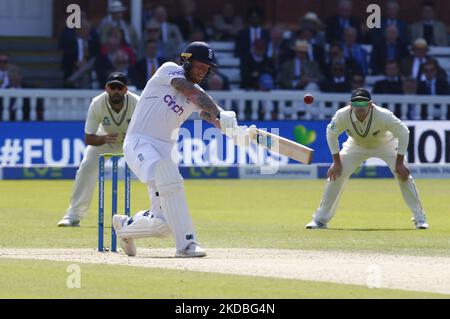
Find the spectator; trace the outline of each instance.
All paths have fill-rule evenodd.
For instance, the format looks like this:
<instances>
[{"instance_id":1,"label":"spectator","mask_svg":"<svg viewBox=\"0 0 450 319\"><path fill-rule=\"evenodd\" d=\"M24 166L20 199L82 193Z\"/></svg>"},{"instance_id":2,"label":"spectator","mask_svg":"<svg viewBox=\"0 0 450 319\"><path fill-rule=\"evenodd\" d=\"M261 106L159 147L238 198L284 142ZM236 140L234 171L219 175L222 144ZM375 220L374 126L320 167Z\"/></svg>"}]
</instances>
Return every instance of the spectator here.
<instances>
[{"instance_id":1,"label":"spectator","mask_svg":"<svg viewBox=\"0 0 450 319\"><path fill-rule=\"evenodd\" d=\"M356 73L351 76L351 81L350 83L352 92L358 89L359 88L365 88L365 77L363 74L359 73Z\"/></svg>"},{"instance_id":2,"label":"spectator","mask_svg":"<svg viewBox=\"0 0 450 319\"><path fill-rule=\"evenodd\" d=\"M445 95L449 94L449 85L446 79L438 78L437 74L437 70L435 65L432 61L428 61L423 64L422 68L425 78L423 81L419 81L417 90L418 94L427 95Z\"/></svg>"},{"instance_id":3,"label":"spectator","mask_svg":"<svg viewBox=\"0 0 450 319\"><path fill-rule=\"evenodd\" d=\"M450 94L449 85L447 80L437 76L437 70L435 65L432 61L428 61L423 64L423 72L426 79L418 82L417 94L422 95L446 95ZM421 115L422 119L440 119L440 114L437 113L433 114L429 114L428 107L422 106ZM448 113L449 111L447 103L440 105L435 105L434 109L438 108L440 109L446 107ZM447 118L450 116L447 114Z\"/></svg>"},{"instance_id":4,"label":"spectator","mask_svg":"<svg viewBox=\"0 0 450 319\"><path fill-rule=\"evenodd\" d=\"M0 89L8 87L10 82L9 77L9 73L8 71L10 66L9 61L9 56L5 53L1 53L0 51Z\"/></svg>"},{"instance_id":5,"label":"spectator","mask_svg":"<svg viewBox=\"0 0 450 319\"><path fill-rule=\"evenodd\" d=\"M206 36L204 32L201 28L194 28L189 37L188 42L193 42L197 41L204 42L206 41Z\"/></svg>"},{"instance_id":6,"label":"spectator","mask_svg":"<svg viewBox=\"0 0 450 319\"><path fill-rule=\"evenodd\" d=\"M243 21L242 17L234 12L234 8L232 2L225 2L220 12L213 16L213 24L215 35L216 40L223 41L234 41L238 33L243 27Z\"/></svg>"},{"instance_id":7,"label":"spectator","mask_svg":"<svg viewBox=\"0 0 450 319\"><path fill-rule=\"evenodd\" d=\"M138 89L143 89L148 81L153 75L156 71L163 63L167 62L167 60L163 58L158 55L158 43L154 40L147 40L146 46L145 57L137 62L135 67L136 85Z\"/></svg>"},{"instance_id":8,"label":"spectator","mask_svg":"<svg viewBox=\"0 0 450 319\"><path fill-rule=\"evenodd\" d=\"M358 31L360 26L360 20L356 17L352 16L352 2L349 0L339 0L337 8L338 15L328 18L326 24L326 38L328 43L331 43L335 41L343 41L344 30L351 26L355 30L357 30L357 36L360 37L360 35Z\"/></svg>"},{"instance_id":9,"label":"spectator","mask_svg":"<svg viewBox=\"0 0 450 319\"><path fill-rule=\"evenodd\" d=\"M113 0L108 7L108 15L100 21L99 30L100 35L101 43L104 44L108 41L109 33L110 29L115 28L119 28L123 33L125 43L129 45L136 52L138 48L138 38L135 29L124 20L124 14L127 10L127 7L124 6L121 1Z\"/></svg>"},{"instance_id":10,"label":"spectator","mask_svg":"<svg viewBox=\"0 0 450 319\"><path fill-rule=\"evenodd\" d=\"M29 121L31 118L31 107L30 102L31 102L29 97L25 97L22 101L21 105L16 102L18 102L16 98L12 98L8 100L0 99L0 114L2 114L3 108L3 104L6 100L10 103L8 105L9 111L9 121L14 121L19 120L18 115L19 107L21 107L23 121ZM6 89L14 89L31 88L33 86L23 81L22 75L20 70L16 65L11 65L8 69L9 79L9 83ZM36 120L43 121L44 110L43 109L43 98L37 98L36 109Z\"/></svg>"},{"instance_id":11,"label":"spectator","mask_svg":"<svg viewBox=\"0 0 450 319\"><path fill-rule=\"evenodd\" d=\"M367 75L369 70L368 65L368 55L367 51L358 44L357 43L357 31L354 27L349 27L344 30L344 36L343 47L344 57L347 59L353 60L358 66L360 73Z\"/></svg>"},{"instance_id":12,"label":"spectator","mask_svg":"<svg viewBox=\"0 0 450 319\"><path fill-rule=\"evenodd\" d=\"M326 73L325 52L323 46L315 43L315 29L312 28L304 24L304 28L300 29L297 33L297 39L304 40L309 43L309 47L308 56L309 60L317 63L320 68L322 73Z\"/></svg>"},{"instance_id":13,"label":"spectator","mask_svg":"<svg viewBox=\"0 0 450 319\"><path fill-rule=\"evenodd\" d=\"M181 10L182 14L177 18L175 22L182 34L184 40L187 41L190 39L192 32L196 29L201 29L206 38L207 38L206 28L203 22L200 18L195 15L196 9L196 3L192 0L181 0L180 2Z\"/></svg>"},{"instance_id":14,"label":"spectator","mask_svg":"<svg viewBox=\"0 0 450 319\"><path fill-rule=\"evenodd\" d=\"M227 77L216 70L215 70L211 72L211 73L208 77L206 83L202 85L203 90L214 91L226 91L230 90L229 83L229 81Z\"/></svg>"},{"instance_id":15,"label":"spectator","mask_svg":"<svg viewBox=\"0 0 450 319\"><path fill-rule=\"evenodd\" d=\"M341 61L336 60L332 62L331 67L331 75L327 79L320 83L320 90L323 92L328 92L345 93L350 92L351 88L346 76L345 64Z\"/></svg>"},{"instance_id":16,"label":"spectator","mask_svg":"<svg viewBox=\"0 0 450 319\"><path fill-rule=\"evenodd\" d=\"M448 36L445 24L435 19L435 15L434 8L432 2L426 1L422 4L422 20L415 23L411 26L411 39L424 38L429 45L438 46L448 46Z\"/></svg>"},{"instance_id":17,"label":"spectator","mask_svg":"<svg viewBox=\"0 0 450 319\"><path fill-rule=\"evenodd\" d=\"M146 52L146 45L149 40L157 44L157 48L158 56L167 60L171 60L171 57L176 53L170 49L172 49L171 43L164 43L161 39L161 27L160 23L155 20L151 20L146 24L145 32L142 38L143 42L141 53L145 58Z\"/></svg>"},{"instance_id":18,"label":"spectator","mask_svg":"<svg viewBox=\"0 0 450 319\"><path fill-rule=\"evenodd\" d=\"M413 95L417 94L417 83L416 79L410 76L408 77L403 77L402 80L402 93L405 95ZM408 103L407 108L407 119L412 120L420 120L420 110L416 111L417 108L415 103Z\"/></svg>"},{"instance_id":19,"label":"spectator","mask_svg":"<svg viewBox=\"0 0 450 319\"><path fill-rule=\"evenodd\" d=\"M304 90L308 89L315 90L317 85L315 84L323 78L317 63L308 59L308 54L310 47L309 42L302 40L297 40L293 49L295 53L295 57L293 59L289 60L283 64L278 75L278 82L281 89L300 90Z\"/></svg>"},{"instance_id":20,"label":"spectator","mask_svg":"<svg viewBox=\"0 0 450 319\"><path fill-rule=\"evenodd\" d=\"M312 12L307 12L304 16L300 18L299 25L299 29L312 29L313 31L314 36L312 40L311 41L312 44L324 46L326 42L326 39L324 30L325 26L319 18L316 13Z\"/></svg>"},{"instance_id":21,"label":"spectator","mask_svg":"<svg viewBox=\"0 0 450 319\"><path fill-rule=\"evenodd\" d=\"M250 53L246 56L242 58L240 63L241 81L241 88L253 90L257 90L259 86L259 79L262 74L268 74L274 77L275 69L274 63L272 59L268 58L265 53L266 51L266 44L263 39L258 39L253 43L253 47Z\"/></svg>"},{"instance_id":22,"label":"spectator","mask_svg":"<svg viewBox=\"0 0 450 319\"><path fill-rule=\"evenodd\" d=\"M120 36L117 35L121 32L115 32L114 29L110 29L108 35L108 39L106 43L102 48L100 56L95 60L95 69L97 74L97 78L101 86L105 85L107 76L113 68L112 62L112 58L117 51L121 50L121 43Z\"/></svg>"},{"instance_id":23,"label":"spectator","mask_svg":"<svg viewBox=\"0 0 450 319\"><path fill-rule=\"evenodd\" d=\"M250 52L254 42L259 39L263 40L265 43L269 43L270 39L269 32L265 29L262 26L263 12L258 8L250 8L247 14L247 17L248 27L247 27L239 32L235 44L235 56L241 58L248 55Z\"/></svg>"},{"instance_id":24,"label":"spectator","mask_svg":"<svg viewBox=\"0 0 450 319\"><path fill-rule=\"evenodd\" d=\"M176 54L180 53L182 49L183 41L183 37L177 25L168 22L168 15L165 7L161 6L157 6L153 12L154 18L160 25L160 40L166 44L169 58L171 58Z\"/></svg>"},{"instance_id":25,"label":"spectator","mask_svg":"<svg viewBox=\"0 0 450 319\"><path fill-rule=\"evenodd\" d=\"M14 89L23 88L25 87L22 81L22 75L19 68L15 65L11 65L8 69L9 81L8 85L4 88L10 89Z\"/></svg>"},{"instance_id":26,"label":"spectator","mask_svg":"<svg viewBox=\"0 0 450 319\"><path fill-rule=\"evenodd\" d=\"M353 73L359 72L359 67L353 59L347 59L345 58L342 46L337 42L330 45L328 54L326 62L326 70L325 74L327 78L332 77L331 71L333 63L339 62L345 65L345 75L348 79Z\"/></svg>"},{"instance_id":27,"label":"spectator","mask_svg":"<svg viewBox=\"0 0 450 319\"><path fill-rule=\"evenodd\" d=\"M390 60L385 63L385 78L374 83L373 89L373 93L380 94L403 94L403 85L402 81L400 77L400 71L399 66L397 61L393 60Z\"/></svg>"},{"instance_id":28,"label":"spectator","mask_svg":"<svg viewBox=\"0 0 450 319\"><path fill-rule=\"evenodd\" d=\"M124 51L123 50L119 50L112 56L112 60L111 60L113 68L107 73L119 72L123 74L127 77L128 81L128 86L133 86L137 87L139 83L139 78L135 72L134 68L131 67L128 54Z\"/></svg>"},{"instance_id":29,"label":"spectator","mask_svg":"<svg viewBox=\"0 0 450 319\"><path fill-rule=\"evenodd\" d=\"M371 72L374 76L383 72L382 67L386 65L386 61L391 60L397 60L399 61L407 56L408 56L408 50L405 44L400 40L399 36L399 32L396 26L394 24L388 25L385 29L385 37L381 38L379 42L374 44L371 56Z\"/></svg>"},{"instance_id":30,"label":"spectator","mask_svg":"<svg viewBox=\"0 0 450 319\"><path fill-rule=\"evenodd\" d=\"M447 75L445 71L441 68L436 60L427 54L428 48L427 42L424 38L419 38L414 41L412 45L412 54L402 59L400 63L401 72L403 76L411 76L419 81L425 80L425 77L422 73L422 64L428 61L433 61L437 69L438 77L446 79Z\"/></svg>"},{"instance_id":31,"label":"spectator","mask_svg":"<svg viewBox=\"0 0 450 319\"><path fill-rule=\"evenodd\" d=\"M393 25L397 27L398 32L399 36L399 40L406 45L409 43L409 36L408 27L405 21L399 19L398 15L400 8L399 4L397 0L387 0L385 8L386 8L385 12L385 16L381 19L381 28L376 28L372 29L373 38L372 41L374 43L379 43L385 34L387 27Z\"/></svg>"},{"instance_id":32,"label":"spectator","mask_svg":"<svg viewBox=\"0 0 450 319\"><path fill-rule=\"evenodd\" d=\"M259 78L258 84L259 84L258 90L261 91L270 91L274 89L275 89L275 84L274 80L272 76L266 73L263 73Z\"/></svg>"},{"instance_id":33,"label":"spectator","mask_svg":"<svg viewBox=\"0 0 450 319\"><path fill-rule=\"evenodd\" d=\"M91 88L91 81L89 71L94 64L95 60L100 53L100 41L97 33L85 16L82 16L81 21L81 28L68 29L66 26L60 36L58 46L60 51L62 51L62 62L61 67L64 73L64 78L67 82L72 75L76 72L81 72L85 70L84 77L80 74L78 83L70 83L71 86L75 85L76 87Z\"/></svg>"},{"instance_id":34,"label":"spectator","mask_svg":"<svg viewBox=\"0 0 450 319\"><path fill-rule=\"evenodd\" d=\"M417 94L417 88L418 84L416 79L410 76L408 77L403 77L402 80L402 93L408 95L413 95Z\"/></svg>"},{"instance_id":35,"label":"spectator","mask_svg":"<svg viewBox=\"0 0 450 319\"><path fill-rule=\"evenodd\" d=\"M289 41L286 39L284 39L284 35L285 29L280 25L275 25L270 31L270 41L268 46L267 55L270 58L274 61L275 69L275 76L279 72L282 63L283 63L289 59L293 56L292 52L289 46Z\"/></svg>"},{"instance_id":36,"label":"spectator","mask_svg":"<svg viewBox=\"0 0 450 319\"><path fill-rule=\"evenodd\" d=\"M148 1L143 1L142 18L142 23L141 28L143 31L150 20L154 19L154 10L155 4L153 0L146 0Z\"/></svg>"},{"instance_id":37,"label":"spectator","mask_svg":"<svg viewBox=\"0 0 450 319\"><path fill-rule=\"evenodd\" d=\"M112 58L119 50L126 53L131 64L134 65L134 55L131 48L127 45L123 43L122 38L122 31L118 28L111 28L108 32L108 39L106 43L102 47L101 51L101 55L96 59L95 64L95 69L97 74L97 78L101 86L105 85L108 74L112 72L113 67Z\"/></svg>"},{"instance_id":38,"label":"spectator","mask_svg":"<svg viewBox=\"0 0 450 319\"><path fill-rule=\"evenodd\" d=\"M102 46L100 51L101 55L107 55L111 50L114 51L117 49L120 49L127 53L130 62L133 66L136 60L136 56L133 49L128 45L124 39L122 30L119 28L114 27L114 28L109 29L108 36L108 42Z\"/></svg>"}]
</instances>

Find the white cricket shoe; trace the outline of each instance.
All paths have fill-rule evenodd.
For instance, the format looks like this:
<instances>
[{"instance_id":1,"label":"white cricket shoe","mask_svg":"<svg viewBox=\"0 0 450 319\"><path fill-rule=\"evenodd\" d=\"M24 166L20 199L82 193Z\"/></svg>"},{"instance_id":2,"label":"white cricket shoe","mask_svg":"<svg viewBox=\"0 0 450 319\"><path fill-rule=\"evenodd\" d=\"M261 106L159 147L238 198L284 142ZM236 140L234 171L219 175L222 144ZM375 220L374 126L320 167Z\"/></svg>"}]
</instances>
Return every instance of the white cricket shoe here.
<instances>
[{"instance_id":1,"label":"white cricket shoe","mask_svg":"<svg viewBox=\"0 0 450 319\"><path fill-rule=\"evenodd\" d=\"M127 255L128 256L132 257L136 256L136 251L137 253L135 242L133 238L119 238L120 242L120 245L122 249Z\"/></svg>"},{"instance_id":2,"label":"white cricket shoe","mask_svg":"<svg viewBox=\"0 0 450 319\"><path fill-rule=\"evenodd\" d=\"M305 228L308 229L327 229L327 225L313 220L311 222L305 225Z\"/></svg>"},{"instance_id":3,"label":"white cricket shoe","mask_svg":"<svg viewBox=\"0 0 450 319\"><path fill-rule=\"evenodd\" d=\"M416 220L414 217L410 219L414 224L416 229L428 229L429 227L428 222L427 224L426 219L421 219L417 221Z\"/></svg>"},{"instance_id":4,"label":"white cricket shoe","mask_svg":"<svg viewBox=\"0 0 450 319\"><path fill-rule=\"evenodd\" d=\"M60 227L79 227L80 225L79 226L80 221L72 218L71 217L66 215L58 222L57 226Z\"/></svg>"},{"instance_id":5,"label":"white cricket shoe","mask_svg":"<svg viewBox=\"0 0 450 319\"><path fill-rule=\"evenodd\" d=\"M136 247L135 242L133 238L122 238L118 236L119 237L120 245L123 251L129 256L136 256ZM112 222L114 229L116 233L120 230L127 224L128 220L128 216L117 214L113 216Z\"/></svg>"},{"instance_id":6,"label":"white cricket shoe","mask_svg":"<svg viewBox=\"0 0 450 319\"><path fill-rule=\"evenodd\" d=\"M420 221L422 222L415 222L415 228L418 229L428 229L429 227L428 223L424 221Z\"/></svg>"},{"instance_id":7,"label":"white cricket shoe","mask_svg":"<svg viewBox=\"0 0 450 319\"><path fill-rule=\"evenodd\" d=\"M200 257L204 257L207 255L206 251L196 244L195 243L191 243L186 249L182 250L177 250L175 256L177 258L185 258Z\"/></svg>"}]
</instances>

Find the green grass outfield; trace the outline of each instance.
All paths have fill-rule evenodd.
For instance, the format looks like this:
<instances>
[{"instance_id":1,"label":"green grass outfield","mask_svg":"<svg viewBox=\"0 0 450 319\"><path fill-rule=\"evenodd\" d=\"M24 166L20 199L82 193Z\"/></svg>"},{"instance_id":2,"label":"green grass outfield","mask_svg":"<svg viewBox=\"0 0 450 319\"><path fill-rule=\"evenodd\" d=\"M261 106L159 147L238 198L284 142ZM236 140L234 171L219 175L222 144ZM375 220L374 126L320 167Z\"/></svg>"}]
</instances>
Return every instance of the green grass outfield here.
<instances>
[{"instance_id":1,"label":"green grass outfield","mask_svg":"<svg viewBox=\"0 0 450 319\"><path fill-rule=\"evenodd\" d=\"M417 180L416 183L431 226L427 231L413 231L410 212L403 202L397 183L392 179L351 179L347 185L336 215L326 231L310 231L303 228L318 206L325 181L309 180L284 181L278 180L186 180L187 196L199 240L205 248L219 247L233 248L278 248L352 251L363 251L426 256L450 256L450 206L448 198L450 187L450 180ZM87 274L84 281L90 292L83 295L66 287L56 274L61 272L65 279L67 263L39 261L14 261L0 258L0 297L58 297L69 298L74 297L107 298L111 297L132 298L140 297L159 298L317 298L409 298L438 296L433 294L365 288L357 286L238 276L137 268L122 266L90 265L83 267ZM68 203L73 181L0 181L0 248L95 248L97 243L97 198L96 194L88 216L79 228L59 228L55 225L63 215ZM134 212L149 206L145 185L133 181L131 205ZM115 279L129 276L138 278L132 289L108 291ZM171 238L162 240L145 239L138 242L139 247L174 247ZM200 278L208 278L208 285L189 285ZM174 288L178 286L182 285L177 294L173 294ZM150 287L159 287L157 292ZM111 197L107 194L107 205ZM123 198L119 203L123 206Z\"/></svg>"}]
</instances>

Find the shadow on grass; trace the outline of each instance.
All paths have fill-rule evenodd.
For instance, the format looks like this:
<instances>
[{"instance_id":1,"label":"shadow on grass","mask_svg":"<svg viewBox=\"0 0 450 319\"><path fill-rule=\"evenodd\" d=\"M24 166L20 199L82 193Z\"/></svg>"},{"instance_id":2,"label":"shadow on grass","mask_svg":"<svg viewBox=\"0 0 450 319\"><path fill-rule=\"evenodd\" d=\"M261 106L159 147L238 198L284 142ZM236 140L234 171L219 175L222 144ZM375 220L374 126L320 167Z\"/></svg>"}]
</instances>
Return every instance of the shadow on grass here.
<instances>
[{"instance_id":1,"label":"shadow on grass","mask_svg":"<svg viewBox=\"0 0 450 319\"><path fill-rule=\"evenodd\" d=\"M388 231L392 232L401 231L415 231L415 229L408 228L406 229L387 229L379 228L375 229L369 228L328 228L328 230L348 231Z\"/></svg>"}]
</instances>

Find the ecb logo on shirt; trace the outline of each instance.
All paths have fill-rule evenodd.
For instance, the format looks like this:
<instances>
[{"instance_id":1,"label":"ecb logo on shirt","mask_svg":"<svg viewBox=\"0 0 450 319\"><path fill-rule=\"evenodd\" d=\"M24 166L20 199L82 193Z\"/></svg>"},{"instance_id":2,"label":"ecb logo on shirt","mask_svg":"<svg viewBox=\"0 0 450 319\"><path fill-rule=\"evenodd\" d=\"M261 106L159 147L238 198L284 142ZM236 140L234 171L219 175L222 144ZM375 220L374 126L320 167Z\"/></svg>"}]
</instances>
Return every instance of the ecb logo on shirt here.
<instances>
[{"instance_id":1,"label":"ecb logo on shirt","mask_svg":"<svg viewBox=\"0 0 450 319\"><path fill-rule=\"evenodd\" d=\"M110 119L109 118L105 116L102 122L104 126L108 126L111 125Z\"/></svg>"}]
</instances>

